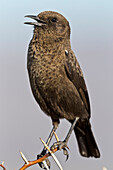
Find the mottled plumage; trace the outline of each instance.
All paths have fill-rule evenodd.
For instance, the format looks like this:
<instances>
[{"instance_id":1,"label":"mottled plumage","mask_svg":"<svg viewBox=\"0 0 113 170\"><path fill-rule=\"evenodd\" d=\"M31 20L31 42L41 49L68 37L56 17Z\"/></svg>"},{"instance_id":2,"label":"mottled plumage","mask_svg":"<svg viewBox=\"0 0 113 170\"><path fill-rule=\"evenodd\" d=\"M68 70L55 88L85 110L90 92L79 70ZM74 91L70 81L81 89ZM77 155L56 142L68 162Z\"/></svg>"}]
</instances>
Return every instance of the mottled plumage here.
<instances>
[{"instance_id":1,"label":"mottled plumage","mask_svg":"<svg viewBox=\"0 0 113 170\"><path fill-rule=\"evenodd\" d=\"M38 22L32 22L26 23L34 25L34 32L33 37L29 45L27 65L31 87L34 96L37 102L40 106L43 111L52 118L53 123L59 123L59 118L65 118L72 123L78 116L80 118L75 127L74 131L75 131L81 155L87 157L91 156L98 157L101 155L100 154L93 136L91 129L89 120L90 116L90 106L88 94L87 90L82 71L76 58L71 48L70 41L70 28L69 23L61 14L54 12L50 11L46 11L41 13L37 16L27 16L34 19Z\"/></svg>"}]
</instances>

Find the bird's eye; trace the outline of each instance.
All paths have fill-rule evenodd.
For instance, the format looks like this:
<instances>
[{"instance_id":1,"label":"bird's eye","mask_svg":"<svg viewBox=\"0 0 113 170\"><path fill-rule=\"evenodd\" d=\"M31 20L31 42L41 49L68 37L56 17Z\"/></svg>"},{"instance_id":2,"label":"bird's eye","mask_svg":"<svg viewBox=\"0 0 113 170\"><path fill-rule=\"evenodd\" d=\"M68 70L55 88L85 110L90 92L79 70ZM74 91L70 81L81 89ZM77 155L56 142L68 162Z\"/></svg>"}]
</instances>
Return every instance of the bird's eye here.
<instances>
[{"instance_id":1,"label":"bird's eye","mask_svg":"<svg viewBox=\"0 0 113 170\"><path fill-rule=\"evenodd\" d=\"M57 18L52 18L51 21L53 22L57 22Z\"/></svg>"}]
</instances>

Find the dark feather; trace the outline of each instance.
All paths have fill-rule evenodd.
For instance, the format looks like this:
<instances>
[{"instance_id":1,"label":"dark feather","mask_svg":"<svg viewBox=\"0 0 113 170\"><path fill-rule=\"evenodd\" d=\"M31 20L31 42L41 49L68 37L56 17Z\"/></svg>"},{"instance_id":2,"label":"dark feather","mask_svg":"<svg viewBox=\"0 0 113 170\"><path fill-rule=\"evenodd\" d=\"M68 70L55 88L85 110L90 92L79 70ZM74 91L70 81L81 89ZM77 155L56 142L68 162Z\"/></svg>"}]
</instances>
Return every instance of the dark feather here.
<instances>
[{"instance_id":1,"label":"dark feather","mask_svg":"<svg viewBox=\"0 0 113 170\"><path fill-rule=\"evenodd\" d=\"M79 148L80 154L85 157L93 157L97 158L100 157L100 153L95 140L92 132L90 122L88 121L83 120L85 121L83 121L79 120L74 129L74 130L77 140Z\"/></svg>"},{"instance_id":2,"label":"dark feather","mask_svg":"<svg viewBox=\"0 0 113 170\"><path fill-rule=\"evenodd\" d=\"M91 127L89 120L85 119L79 119L74 129L74 130L77 140L79 148L80 154L85 157L93 157L97 158L100 157L100 153L96 143L92 132ZM68 53L66 63L65 65L65 69L67 76L69 79L74 85L78 91L79 94L90 117L90 105L88 93L85 83L83 75L81 69L73 52L72 51ZM84 111L82 114L84 115Z\"/></svg>"},{"instance_id":3,"label":"dark feather","mask_svg":"<svg viewBox=\"0 0 113 170\"><path fill-rule=\"evenodd\" d=\"M79 94L86 108L86 111L87 109L89 116L90 114L90 105L88 93L84 79L82 71L76 58L73 52L71 51L70 50L67 56L66 54L66 62L64 68L65 66L65 69L67 76L74 85L78 91Z\"/></svg>"}]
</instances>

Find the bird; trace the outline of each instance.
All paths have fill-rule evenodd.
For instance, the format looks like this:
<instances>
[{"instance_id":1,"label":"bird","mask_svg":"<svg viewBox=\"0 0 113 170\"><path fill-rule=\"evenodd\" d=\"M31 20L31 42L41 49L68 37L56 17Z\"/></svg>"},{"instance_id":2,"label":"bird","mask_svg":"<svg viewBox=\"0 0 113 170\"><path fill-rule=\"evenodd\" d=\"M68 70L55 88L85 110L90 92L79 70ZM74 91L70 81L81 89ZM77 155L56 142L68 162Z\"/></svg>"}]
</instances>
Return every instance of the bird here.
<instances>
[{"instance_id":1,"label":"bird","mask_svg":"<svg viewBox=\"0 0 113 170\"><path fill-rule=\"evenodd\" d=\"M53 11L44 11L36 15L26 15L25 17L29 18L34 20L34 22L25 22L25 24L34 25L33 37L30 42L28 49L27 62L27 66L30 84L33 95L36 101L39 105L41 109L46 115L50 116L53 124L53 128L47 141L49 145L51 139L53 135L53 130L57 129L61 119L65 119L71 123L71 129L68 134L66 138L64 144L68 139L73 130L74 131L77 141L80 154L84 157L91 157L100 158L100 152L97 145L96 141L94 137L90 121L91 114L90 103L88 92L82 70L76 57L74 53L71 48L70 38L71 30L68 20L61 14L57 12Z\"/></svg>"}]
</instances>

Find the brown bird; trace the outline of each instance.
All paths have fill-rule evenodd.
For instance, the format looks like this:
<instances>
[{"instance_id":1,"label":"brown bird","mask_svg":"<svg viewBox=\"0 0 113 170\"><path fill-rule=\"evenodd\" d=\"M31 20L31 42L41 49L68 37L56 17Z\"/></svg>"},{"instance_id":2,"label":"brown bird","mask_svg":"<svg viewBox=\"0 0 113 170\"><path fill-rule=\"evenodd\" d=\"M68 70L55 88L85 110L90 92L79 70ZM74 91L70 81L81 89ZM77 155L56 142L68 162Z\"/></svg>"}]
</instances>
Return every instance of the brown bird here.
<instances>
[{"instance_id":1,"label":"brown bird","mask_svg":"<svg viewBox=\"0 0 113 170\"><path fill-rule=\"evenodd\" d=\"M30 42L28 52L27 65L31 87L34 96L41 109L49 116L51 117L54 126L50 135L47 141L48 145L53 135L53 130L57 130L56 129L59 123L59 119L66 118L72 125L68 134L66 138L62 143L66 146L66 144L73 129L75 133L77 140L79 148L80 154L85 157L93 157L97 158L101 156L95 140L91 129L90 118L91 113L90 108L90 104L87 90L82 71L78 62L71 48L70 41L70 28L69 23L64 16L56 12L50 11L46 11L41 13L37 16L29 15L25 16L35 20L37 22L25 22L25 24L29 24L34 25L34 32L32 40Z\"/></svg>"}]
</instances>

